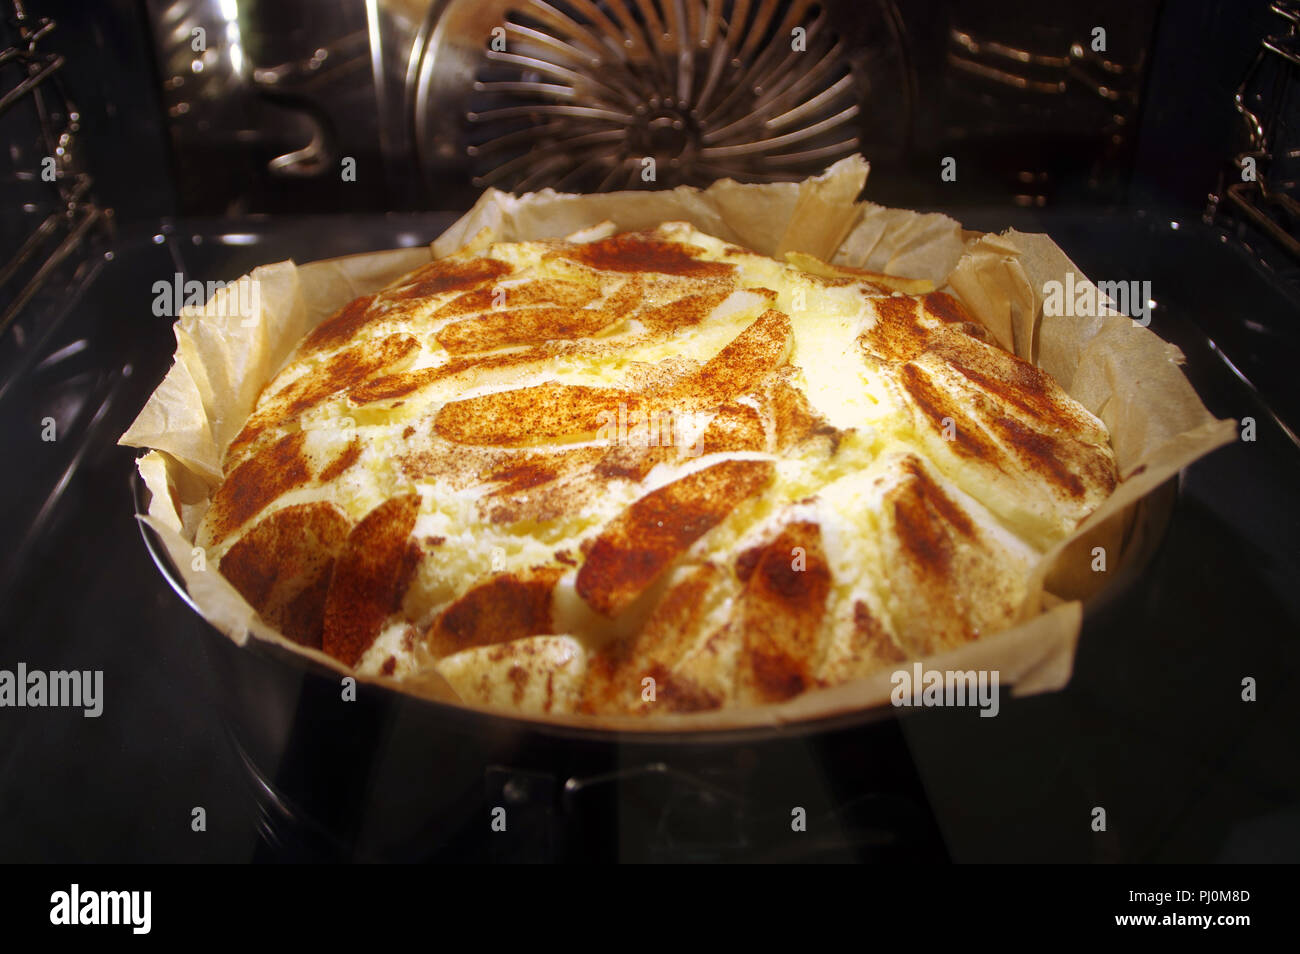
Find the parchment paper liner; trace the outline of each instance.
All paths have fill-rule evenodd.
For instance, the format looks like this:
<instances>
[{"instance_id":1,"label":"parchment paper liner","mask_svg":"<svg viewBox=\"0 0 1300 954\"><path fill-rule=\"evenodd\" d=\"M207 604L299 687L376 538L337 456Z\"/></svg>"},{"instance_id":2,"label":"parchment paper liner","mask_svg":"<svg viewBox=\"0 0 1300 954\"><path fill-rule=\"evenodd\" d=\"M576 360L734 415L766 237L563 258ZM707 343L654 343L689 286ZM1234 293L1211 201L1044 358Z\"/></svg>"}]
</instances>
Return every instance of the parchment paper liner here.
<instances>
[{"instance_id":1,"label":"parchment paper liner","mask_svg":"<svg viewBox=\"0 0 1300 954\"><path fill-rule=\"evenodd\" d=\"M1107 425L1123 479L1115 494L1039 564L1018 626L920 661L926 669L998 670L1000 683L1019 696L1058 689L1069 681L1083 615L1077 598L1115 574L1123 560L1116 558L1136 503L1194 460L1235 438L1235 422L1210 416L1181 371L1181 352L1129 318L1105 309L1095 317L1044 316L1044 284L1073 272L1076 290L1088 281L1049 237L1012 231L997 235L968 232L950 218L856 202L869 167L855 156L804 182L750 185L723 180L708 188L582 196L545 191L518 197L491 189L429 248L403 249L295 265L291 261L260 267L240 280L259 282L260 305L253 314L238 314L230 289L219 292L202 308L187 308L175 324L178 344L174 365L120 443L150 450L137 463L152 498L146 522L158 533L206 620L242 646L250 638L272 642L344 675L357 675L325 654L299 646L270 629L213 566L197 570L194 534L219 479L221 453L245 422L260 392L306 332L352 298L375 292L406 272L466 246L564 236L609 221L620 230L648 228L666 220L686 220L701 230L769 256L802 250L829 261L902 276L926 278L957 296L1006 348L1038 364ZM490 710L532 721L632 731L705 730L781 724L889 704L893 667L836 687L810 691L782 704L685 715L602 717L524 714L509 709ZM356 678L433 700L462 704L445 680L433 673L422 679ZM1091 546L1107 545L1107 574L1091 573Z\"/></svg>"}]
</instances>

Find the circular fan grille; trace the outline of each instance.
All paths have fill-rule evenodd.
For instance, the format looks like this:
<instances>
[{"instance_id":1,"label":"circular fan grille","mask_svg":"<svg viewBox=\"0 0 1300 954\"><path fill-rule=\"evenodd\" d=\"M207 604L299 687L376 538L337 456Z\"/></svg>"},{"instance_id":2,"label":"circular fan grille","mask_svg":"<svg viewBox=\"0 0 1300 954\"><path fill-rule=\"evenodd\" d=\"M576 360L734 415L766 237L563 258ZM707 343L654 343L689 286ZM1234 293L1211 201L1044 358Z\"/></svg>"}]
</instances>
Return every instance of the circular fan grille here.
<instances>
[{"instance_id":1,"label":"circular fan grille","mask_svg":"<svg viewBox=\"0 0 1300 954\"><path fill-rule=\"evenodd\" d=\"M523 191L548 186L584 192L708 183L723 176L748 181L797 180L841 157L863 149L866 111L873 106L874 133L897 138L906 110L907 87L901 47L891 18L874 4L852 4L846 8L812 0L568 0L512 0L487 11L479 0L473 12L451 3L430 35L416 120L421 151L445 160L453 152L465 157L475 184ZM449 114L462 118L454 135L446 127ZM459 101L452 107L456 81L462 85ZM864 39L863 22L876 23Z\"/></svg>"}]
</instances>

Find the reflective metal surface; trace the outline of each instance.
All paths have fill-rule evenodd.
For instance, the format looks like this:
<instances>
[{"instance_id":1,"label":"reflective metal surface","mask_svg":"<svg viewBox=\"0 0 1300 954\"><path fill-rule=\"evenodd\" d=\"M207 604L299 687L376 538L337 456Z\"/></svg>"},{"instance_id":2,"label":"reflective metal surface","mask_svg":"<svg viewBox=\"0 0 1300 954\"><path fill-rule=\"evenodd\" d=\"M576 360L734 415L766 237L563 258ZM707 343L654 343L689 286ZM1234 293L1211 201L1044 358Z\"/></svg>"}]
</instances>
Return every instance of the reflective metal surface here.
<instances>
[{"instance_id":1,"label":"reflective metal surface","mask_svg":"<svg viewBox=\"0 0 1300 954\"><path fill-rule=\"evenodd\" d=\"M414 90L416 145L428 175L469 158L476 186L492 185L522 191L547 186L574 191L670 187L732 177L746 182L798 179L862 148L875 155L897 154L910 136L912 75L892 2L814 4L807 0L787 4L686 0L545 3L540 0L451 0L432 7Z\"/></svg>"}]
</instances>

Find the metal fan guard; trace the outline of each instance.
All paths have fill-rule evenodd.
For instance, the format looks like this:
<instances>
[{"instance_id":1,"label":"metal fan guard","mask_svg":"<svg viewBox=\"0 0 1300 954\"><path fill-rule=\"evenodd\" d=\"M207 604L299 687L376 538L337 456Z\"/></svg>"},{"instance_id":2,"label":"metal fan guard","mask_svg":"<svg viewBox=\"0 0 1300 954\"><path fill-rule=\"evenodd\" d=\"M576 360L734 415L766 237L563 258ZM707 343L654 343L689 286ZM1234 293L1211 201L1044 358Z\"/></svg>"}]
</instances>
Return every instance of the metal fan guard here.
<instances>
[{"instance_id":1,"label":"metal fan guard","mask_svg":"<svg viewBox=\"0 0 1300 954\"><path fill-rule=\"evenodd\" d=\"M477 187L492 186L523 192L548 186L584 192L706 184L724 176L746 181L791 181L820 171L837 159L861 150L872 158L901 152L910 134L913 81L897 12L890 0L862 4L824 0L599 0L444 0L432 8L417 41L407 78L414 146L426 182L469 170Z\"/></svg>"}]
</instances>

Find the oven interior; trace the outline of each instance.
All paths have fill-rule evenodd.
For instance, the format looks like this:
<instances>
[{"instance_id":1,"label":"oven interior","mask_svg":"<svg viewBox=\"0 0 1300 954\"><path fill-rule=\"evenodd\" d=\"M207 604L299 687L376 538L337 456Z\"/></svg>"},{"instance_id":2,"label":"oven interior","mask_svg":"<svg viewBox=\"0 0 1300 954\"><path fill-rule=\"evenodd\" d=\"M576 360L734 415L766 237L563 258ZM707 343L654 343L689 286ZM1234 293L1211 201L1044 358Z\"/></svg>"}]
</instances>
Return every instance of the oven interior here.
<instances>
[{"instance_id":1,"label":"oven interior","mask_svg":"<svg viewBox=\"0 0 1300 954\"><path fill-rule=\"evenodd\" d=\"M1300 283L1296 174L1297 13L1294 4L1214 1L1039 5L1020 0L819 2L752 0L358 0L327 5L259 0L4 0L0 5L0 182L0 427L13 454L0 476L7 544L0 553L0 664L103 670L114 695L102 719L16 710L1 755L0 801L27 821L0 831L0 857L12 860L1294 860L1300 856L1297 666L1300 394L1293 385ZM320 722L334 685L272 659L251 660L211 632L167 588L133 524L130 452L114 443L167 369L174 346L169 323L148 310L157 279L231 279L268 260L308 260L432 241L484 189L660 189L727 176L750 181L795 180L859 150L873 163L865 197L884 204L948 211L970 229L1047 231L1086 273L1151 281L1158 301L1151 327L1185 353L1187 374L1213 414L1257 422L1256 439L1225 448L1183 473L1141 574L1088 616L1070 686L1057 694L1009 701L996 721L941 710L741 739L651 740L570 737L363 696L347 723ZM153 821L206 804L211 838L180 841ZM482 818L493 804L510 804L516 836L493 840ZM1087 812L1114 805L1111 831L1091 832ZM807 810L808 838L790 832L791 805ZM1242 678L1260 681L1259 701L1242 704ZM87 783L103 788L92 808L81 797ZM21 779L49 779L43 798Z\"/></svg>"}]
</instances>

